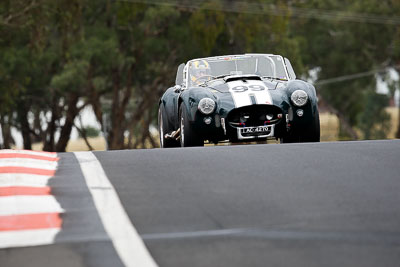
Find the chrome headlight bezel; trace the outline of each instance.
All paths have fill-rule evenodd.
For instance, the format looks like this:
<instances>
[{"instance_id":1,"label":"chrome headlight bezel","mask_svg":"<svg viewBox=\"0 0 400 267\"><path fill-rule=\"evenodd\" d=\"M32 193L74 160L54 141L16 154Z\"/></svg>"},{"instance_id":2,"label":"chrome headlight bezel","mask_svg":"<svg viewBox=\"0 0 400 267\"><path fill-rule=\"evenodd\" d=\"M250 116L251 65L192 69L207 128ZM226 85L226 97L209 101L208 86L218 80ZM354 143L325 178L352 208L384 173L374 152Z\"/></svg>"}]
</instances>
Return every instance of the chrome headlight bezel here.
<instances>
[{"instance_id":1,"label":"chrome headlight bezel","mask_svg":"<svg viewBox=\"0 0 400 267\"><path fill-rule=\"evenodd\" d=\"M202 113L206 115L208 115L210 114L215 110L216 104L214 100L210 98L206 97L207 98L202 98L199 102L198 106L198 110Z\"/></svg>"},{"instance_id":2,"label":"chrome headlight bezel","mask_svg":"<svg viewBox=\"0 0 400 267\"><path fill-rule=\"evenodd\" d=\"M291 95L291 97L290 97L293 104L298 107L302 107L303 106L307 103L308 99L308 94L303 90L295 90Z\"/></svg>"}]
</instances>

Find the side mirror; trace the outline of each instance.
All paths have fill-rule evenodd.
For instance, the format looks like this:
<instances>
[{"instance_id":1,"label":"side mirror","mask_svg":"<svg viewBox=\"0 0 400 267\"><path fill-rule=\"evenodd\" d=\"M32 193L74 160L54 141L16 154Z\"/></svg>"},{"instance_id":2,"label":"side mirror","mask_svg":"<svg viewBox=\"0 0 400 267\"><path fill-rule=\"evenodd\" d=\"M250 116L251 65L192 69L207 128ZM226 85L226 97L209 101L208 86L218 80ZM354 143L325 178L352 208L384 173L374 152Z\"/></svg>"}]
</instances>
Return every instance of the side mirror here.
<instances>
[{"instance_id":1,"label":"side mirror","mask_svg":"<svg viewBox=\"0 0 400 267\"><path fill-rule=\"evenodd\" d=\"M182 90L182 86L180 85L175 85L174 88L174 92L176 93L180 93Z\"/></svg>"}]
</instances>

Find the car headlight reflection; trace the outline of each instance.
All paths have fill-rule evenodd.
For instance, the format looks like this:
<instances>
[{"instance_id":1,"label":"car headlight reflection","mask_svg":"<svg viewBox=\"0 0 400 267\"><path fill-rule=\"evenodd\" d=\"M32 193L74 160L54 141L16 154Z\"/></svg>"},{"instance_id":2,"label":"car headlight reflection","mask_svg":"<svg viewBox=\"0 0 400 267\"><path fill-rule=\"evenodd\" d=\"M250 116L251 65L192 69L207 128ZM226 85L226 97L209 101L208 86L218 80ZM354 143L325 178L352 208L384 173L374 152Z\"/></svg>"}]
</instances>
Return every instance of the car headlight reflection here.
<instances>
[{"instance_id":1,"label":"car headlight reflection","mask_svg":"<svg viewBox=\"0 0 400 267\"><path fill-rule=\"evenodd\" d=\"M308 97L307 93L303 90L295 90L291 95L291 100L293 103L295 105L299 107L303 106L307 103Z\"/></svg>"},{"instance_id":2,"label":"car headlight reflection","mask_svg":"<svg viewBox=\"0 0 400 267\"><path fill-rule=\"evenodd\" d=\"M216 104L215 101L210 98L204 98L202 99L201 99L198 105L198 108L202 113L207 115L213 112L215 108Z\"/></svg>"}]
</instances>

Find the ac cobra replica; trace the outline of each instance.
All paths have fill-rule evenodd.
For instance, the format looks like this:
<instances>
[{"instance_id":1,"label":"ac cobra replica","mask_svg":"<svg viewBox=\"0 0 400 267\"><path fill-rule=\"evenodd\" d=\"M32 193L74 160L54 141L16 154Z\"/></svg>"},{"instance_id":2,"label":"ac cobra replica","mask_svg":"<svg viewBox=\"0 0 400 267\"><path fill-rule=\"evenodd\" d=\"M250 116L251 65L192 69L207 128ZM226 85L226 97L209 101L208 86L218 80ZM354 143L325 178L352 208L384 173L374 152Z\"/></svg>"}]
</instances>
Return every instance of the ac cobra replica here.
<instances>
[{"instance_id":1,"label":"ac cobra replica","mask_svg":"<svg viewBox=\"0 0 400 267\"><path fill-rule=\"evenodd\" d=\"M304 142L320 142L320 126L316 92L314 86L297 78L289 60L279 55L265 54L246 54L237 55L211 57L191 60L179 66L176 78L176 85L168 89L160 99L158 117L161 148L178 147L203 146L205 141L215 144L222 141L237 142L277 139L283 143Z\"/></svg>"}]
</instances>

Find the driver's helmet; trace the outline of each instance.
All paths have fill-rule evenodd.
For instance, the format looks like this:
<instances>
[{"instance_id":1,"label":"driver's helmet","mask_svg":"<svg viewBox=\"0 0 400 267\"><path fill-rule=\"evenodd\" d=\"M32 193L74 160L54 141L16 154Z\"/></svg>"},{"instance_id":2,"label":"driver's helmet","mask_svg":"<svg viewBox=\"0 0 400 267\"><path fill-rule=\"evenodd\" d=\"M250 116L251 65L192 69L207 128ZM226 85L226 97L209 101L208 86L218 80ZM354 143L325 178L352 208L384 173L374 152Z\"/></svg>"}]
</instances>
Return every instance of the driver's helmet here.
<instances>
[{"instance_id":1,"label":"driver's helmet","mask_svg":"<svg viewBox=\"0 0 400 267\"><path fill-rule=\"evenodd\" d=\"M201 77L206 76L210 76L211 74L211 70L209 64L206 60L200 59L202 60L197 60L192 62L191 68L191 72L190 77L192 84L198 85L206 80L210 80L211 77L207 77L207 79L201 81L197 80Z\"/></svg>"}]
</instances>

